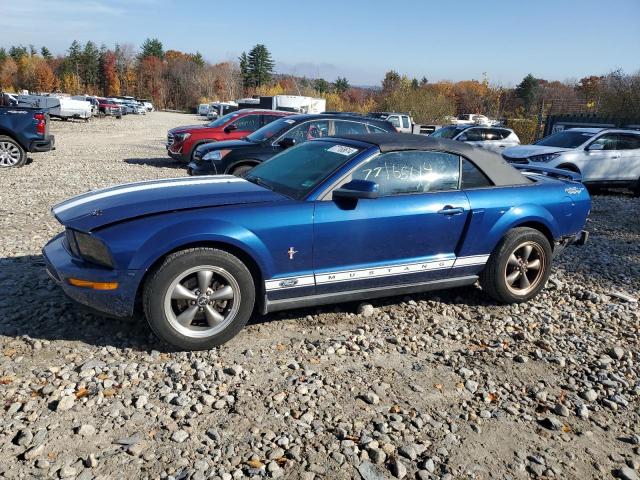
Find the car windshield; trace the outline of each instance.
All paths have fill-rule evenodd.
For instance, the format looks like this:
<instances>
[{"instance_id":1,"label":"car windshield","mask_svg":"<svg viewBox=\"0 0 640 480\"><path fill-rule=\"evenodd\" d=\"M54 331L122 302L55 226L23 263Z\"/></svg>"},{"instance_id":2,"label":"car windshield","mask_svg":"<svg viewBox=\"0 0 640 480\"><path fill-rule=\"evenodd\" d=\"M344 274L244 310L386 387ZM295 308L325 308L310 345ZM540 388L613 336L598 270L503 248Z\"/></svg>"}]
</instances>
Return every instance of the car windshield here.
<instances>
[{"instance_id":1,"label":"car windshield","mask_svg":"<svg viewBox=\"0 0 640 480\"><path fill-rule=\"evenodd\" d=\"M444 127L437 130L432 133L429 137L440 138L451 139L464 130L460 128L452 126Z\"/></svg>"},{"instance_id":2,"label":"car windshield","mask_svg":"<svg viewBox=\"0 0 640 480\"><path fill-rule=\"evenodd\" d=\"M222 126L239 115L239 113L235 112L233 112L221 117L214 121L210 123L206 126L215 128L216 127L220 127Z\"/></svg>"},{"instance_id":3,"label":"car windshield","mask_svg":"<svg viewBox=\"0 0 640 480\"><path fill-rule=\"evenodd\" d=\"M268 140L297 123L296 121L285 117L268 124L255 131L246 137L247 140L258 143Z\"/></svg>"},{"instance_id":4,"label":"car windshield","mask_svg":"<svg viewBox=\"0 0 640 480\"><path fill-rule=\"evenodd\" d=\"M548 136L534 143L536 145L563 148L575 148L582 144L594 136L596 133L588 132L565 130L567 131L558 132Z\"/></svg>"},{"instance_id":5,"label":"car windshield","mask_svg":"<svg viewBox=\"0 0 640 480\"><path fill-rule=\"evenodd\" d=\"M337 169L349 160L362 151L362 149L333 142L313 140L288 149L252 169L245 179L294 199L301 200Z\"/></svg>"}]
</instances>

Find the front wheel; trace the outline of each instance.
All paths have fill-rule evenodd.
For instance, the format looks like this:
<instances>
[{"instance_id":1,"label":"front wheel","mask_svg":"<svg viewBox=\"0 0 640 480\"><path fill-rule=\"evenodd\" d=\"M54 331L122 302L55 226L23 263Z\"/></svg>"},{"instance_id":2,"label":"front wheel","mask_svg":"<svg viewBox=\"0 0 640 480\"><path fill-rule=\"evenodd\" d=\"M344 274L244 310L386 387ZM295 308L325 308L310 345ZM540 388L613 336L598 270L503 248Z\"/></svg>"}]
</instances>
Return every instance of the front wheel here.
<instances>
[{"instance_id":1,"label":"front wheel","mask_svg":"<svg viewBox=\"0 0 640 480\"><path fill-rule=\"evenodd\" d=\"M239 166L234 168L231 173L235 176L239 177L243 177L254 167L251 165L241 165Z\"/></svg>"},{"instance_id":2,"label":"front wheel","mask_svg":"<svg viewBox=\"0 0 640 480\"><path fill-rule=\"evenodd\" d=\"M552 253L549 241L540 231L525 227L518 227L508 232L492 253L486 266L480 277L480 283L483 289L496 300L505 303L518 303L527 301L537 295L544 286L549 277L551 271Z\"/></svg>"},{"instance_id":3,"label":"front wheel","mask_svg":"<svg viewBox=\"0 0 640 480\"><path fill-rule=\"evenodd\" d=\"M162 264L145 283L143 300L145 314L151 328L158 337L180 350L204 350L221 345L236 335L248 321L253 311L255 300L255 288L252 275L244 264L236 257L224 251L211 248L195 248L177 252L168 256Z\"/></svg>"}]
</instances>

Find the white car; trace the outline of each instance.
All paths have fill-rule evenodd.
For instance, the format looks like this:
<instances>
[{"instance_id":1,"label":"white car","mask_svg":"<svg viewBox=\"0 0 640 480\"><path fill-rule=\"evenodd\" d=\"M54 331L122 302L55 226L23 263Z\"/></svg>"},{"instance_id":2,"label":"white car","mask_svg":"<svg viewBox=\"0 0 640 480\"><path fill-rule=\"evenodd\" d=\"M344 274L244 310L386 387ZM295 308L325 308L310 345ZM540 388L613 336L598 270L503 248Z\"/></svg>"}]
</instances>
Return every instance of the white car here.
<instances>
[{"instance_id":1,"label":"white car","mask_svg":"<svg viewBox=\"0 0 640 480\"><path fill-rule=\"evenodd\" d=\"M413 128L414 122L410 115L406 113L388 112L370 112L369 116L383 120L385 120L392 124L396 131L400 133L413 133Z\"/></svg>"},{"instance_id":2,"label":"white car","mask_svg":"<svg viewBox=\"0 0 640 480\"><path fill-rule=\"evenodd\" d=\"M516 133L511 129L500 127L465 125L451 125L439 129L430 134L430 137L439 138L443 138L461 141L499 153L504 149L513 146L520 145L520 140Z\"/></svg>"},{"instance_id":3,"label":"white car","mask_svg":"<svg viewBox=\"0 0 640 480\"><path fill-rule=\"evenodd\" d=\"M484 115L476 114L462 114L457 117L453 123L456 125L492 125L493 123L489 118Z\"/></svg>"},{"instance_id":4,"label":"white car","mask_svg":"<svg viewBox=\"0 0 640 480\"><path fill-rule=\"evenodd\" d=\"M531 145L526 145L509 148L503 151L503 158L512 163L538 165L569 170L581 174L583 183L594 186L618 186L632 188L636 194L640 196L640 131L620 129L582 128L572 128L552 134Z\"/></svg>"},{"instance_id":5,"label":"white car","mask_svg":"<svg viewBox=\"0 0 640 480\"><path fill-rule=\"evenodd\" d=\"M209 113L211 106L210 108L210 104L206 103L204 103L199 105L197 111L198 115L205 116Z\"/></svg>"}]
</instances>

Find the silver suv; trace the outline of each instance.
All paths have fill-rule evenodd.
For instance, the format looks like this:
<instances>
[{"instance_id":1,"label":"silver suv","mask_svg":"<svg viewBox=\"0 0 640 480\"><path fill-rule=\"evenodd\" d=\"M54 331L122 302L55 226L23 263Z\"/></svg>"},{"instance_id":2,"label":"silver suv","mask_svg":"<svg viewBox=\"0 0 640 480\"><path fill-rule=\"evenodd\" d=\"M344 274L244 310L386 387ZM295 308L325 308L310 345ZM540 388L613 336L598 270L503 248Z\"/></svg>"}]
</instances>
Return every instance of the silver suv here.
<instances>
[{"instance_id":1,"label":"silver suv","mask_svg":"<svg viewBox=\"0 0 640 480\"><path fill-rule=\"evenodd\" d=\"M624 129L572 128L552 134L531 145L523 145L503 150L503 157L508 161L514 163L541 165L573 171L581 175L583 183L594 186L618 186L631 188L636 194L640 196L640 131Z\"/></svg>"},{"instance_id":2,"label":"silver suv","mask_svg":"<svg viewBox=\"0 0 640 480\"><path fill-rule=\"evenodd\" d=\"M502 127L481 126L467 125L451 125L439 129L432 133L429 137L439 138L443 138L461 141L494 151L501 154L502 149L520 144L520 140L514 131L510 129Z\"/></svg>"}]
</instances>

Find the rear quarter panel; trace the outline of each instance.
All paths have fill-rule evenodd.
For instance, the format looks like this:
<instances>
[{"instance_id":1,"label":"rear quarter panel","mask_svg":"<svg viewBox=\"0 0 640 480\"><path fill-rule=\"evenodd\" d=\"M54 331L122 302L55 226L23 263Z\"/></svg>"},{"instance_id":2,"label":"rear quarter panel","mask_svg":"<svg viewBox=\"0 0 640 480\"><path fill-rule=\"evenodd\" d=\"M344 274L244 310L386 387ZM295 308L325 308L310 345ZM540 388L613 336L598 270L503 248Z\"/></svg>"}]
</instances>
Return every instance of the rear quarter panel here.
<instances>
[{"instance_id":1,"label":"rear quarter panel","mask_svg":"<svg viewBox=\"0 0 640 480\"><path fill-rule=\"evenodd\" d=\"M533 185L466 190L472 210L466 235L459 256L490 254L502 238L510 229L526 224L537 224L543 227L554 240L577 233L583 229L590 209L590 199L587 191L582 183L552 179L536 176L536 181Z\"/></svg>"}]
</instances>

